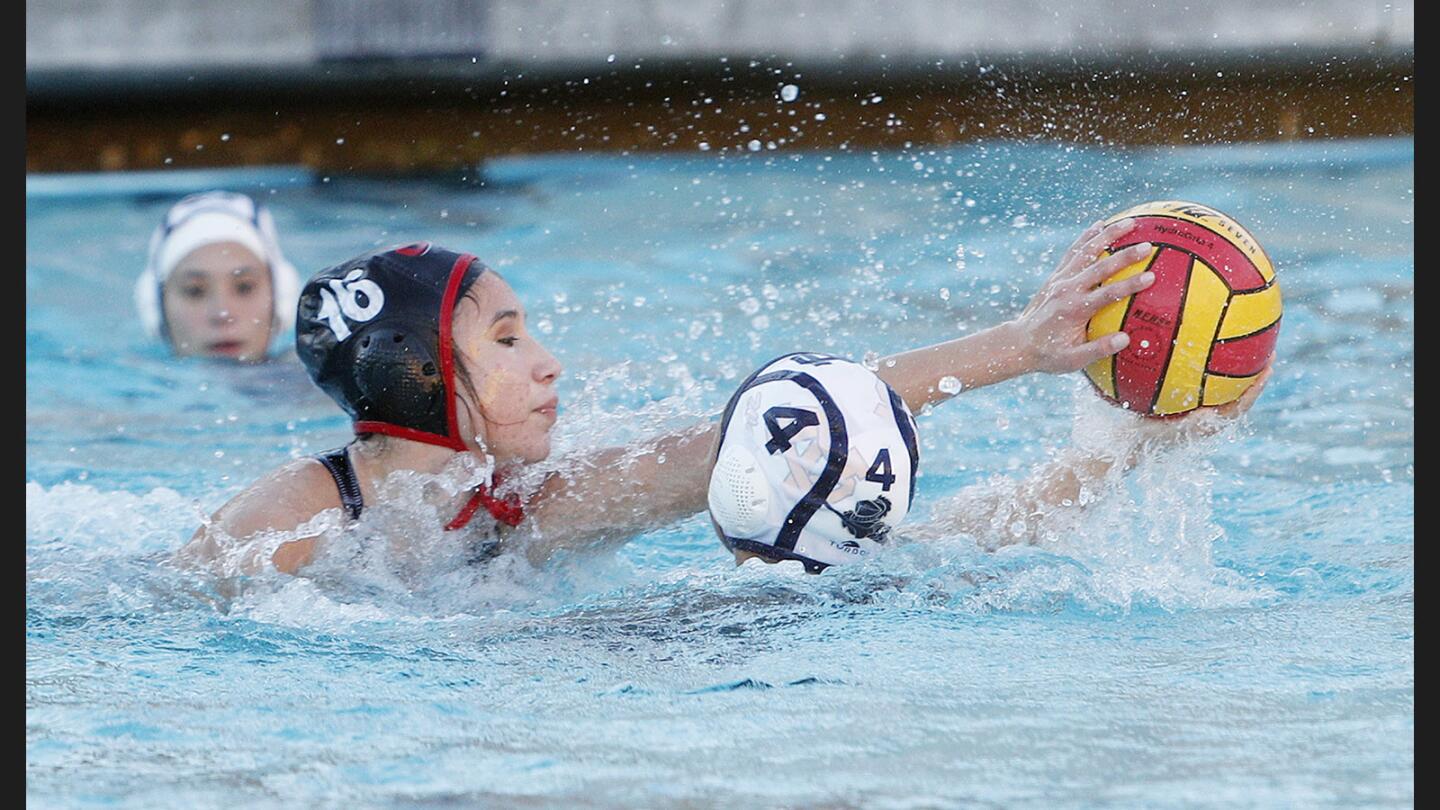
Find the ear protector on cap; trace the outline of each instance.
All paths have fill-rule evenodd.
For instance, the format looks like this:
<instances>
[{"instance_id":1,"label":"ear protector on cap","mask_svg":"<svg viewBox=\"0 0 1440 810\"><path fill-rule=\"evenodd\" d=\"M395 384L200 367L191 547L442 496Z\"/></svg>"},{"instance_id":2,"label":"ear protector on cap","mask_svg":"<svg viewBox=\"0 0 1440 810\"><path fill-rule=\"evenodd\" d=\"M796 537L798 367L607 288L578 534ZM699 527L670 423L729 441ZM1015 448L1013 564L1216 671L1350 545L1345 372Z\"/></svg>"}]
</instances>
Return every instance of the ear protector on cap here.
<instances>
[{"instance_id":1,"label":"ear protector on cap","mask_svg":"<svg viewBox=\"0 0 1440 810\"><path fill-rule=\"evenodd\" d=\"M707 498L709 507L717 522L726 528L726 534L743 539L751 539L762 535L768 524L769 498L770 486L758 462L750 452L737 446L729 446L722 451L712 472Z\"/></svg>"}]
</instances>

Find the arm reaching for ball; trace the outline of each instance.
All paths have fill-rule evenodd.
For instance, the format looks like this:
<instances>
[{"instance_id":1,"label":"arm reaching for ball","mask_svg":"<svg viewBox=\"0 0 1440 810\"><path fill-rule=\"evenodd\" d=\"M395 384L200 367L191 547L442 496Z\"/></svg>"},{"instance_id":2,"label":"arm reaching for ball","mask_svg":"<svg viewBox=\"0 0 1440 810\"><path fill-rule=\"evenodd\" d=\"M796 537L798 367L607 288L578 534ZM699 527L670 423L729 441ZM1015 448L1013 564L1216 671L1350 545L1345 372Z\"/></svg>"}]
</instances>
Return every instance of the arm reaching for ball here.
<instances>
[{"instance_id":1,"label":"arm reaching for ball","mask_svg":"<svg viewBox=\"0 0 1440 810\"><path fill-rule=\"evenodd\" d=\"M960 391L982 387L1036 371L1067 373L1123 349L1127 342L1123 333L1087 340L1086 323L1101 307L1146 288L1154 279L1148 272L1102 287L1102 281L1150 252L1146 243L1104 257L1106 249L1133 229L1134 222L1127 220L1108 226L1092 225L1070 247L1019 317L981 332L883 358L876 374L896 391L913 413L948 399ZM525 508L533 535L525 550L533 562L543 561L560 549L615 542L704 510L718 427L713 421L628 446L613 447L572 460L544 480ZM942 383L947 377L960 385Z\"/></svg>"},{"instance_id":2,"label":"arm reaching for ball","mask_svg":"<svg viewBox=\"0 0 1440 810\"><path fill-rule=\"evenodd\" d=\"M1132 219L1104 227L1098 222L1086 230L1069 248L1055 269L1017 318L969 336L897 354L885 360L876 373L897 391L914 413L950 398L960 391L986 386L1033 372L1068 373L1124 349L1129 338L1121 332L1087 340L1086 328L1091 316L1110 303L1142 291L1153 283L1154 275L1146 272L1103 287L1101 282L1150 253L1150 243L1140 243L1105 257L1105 250L1135 228ZM948 377L959 383L942 386L941 381Z\"/></svg>"}]
</instances>

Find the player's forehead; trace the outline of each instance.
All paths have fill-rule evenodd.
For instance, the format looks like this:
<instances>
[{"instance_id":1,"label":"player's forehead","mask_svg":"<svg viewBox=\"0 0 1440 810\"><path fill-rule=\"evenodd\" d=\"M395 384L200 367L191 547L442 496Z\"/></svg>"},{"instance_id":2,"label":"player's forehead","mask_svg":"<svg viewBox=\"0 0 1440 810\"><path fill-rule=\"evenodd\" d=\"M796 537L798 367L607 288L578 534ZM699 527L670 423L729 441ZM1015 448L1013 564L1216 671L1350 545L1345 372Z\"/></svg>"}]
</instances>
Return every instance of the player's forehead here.
<instances>
[{"instance_id":1,"label":"player's forehead","mask_svg":"<svg viewBox=\"0 0 1440 810\"><path fill-rule=\"evenodd\" d=\"M470 330L486 330L513 320L523 322L526 312L523 304L508 283L496 273L492 271L483 274L471 287L456 307L457 329Z\"/></svg>"}]
</instances>

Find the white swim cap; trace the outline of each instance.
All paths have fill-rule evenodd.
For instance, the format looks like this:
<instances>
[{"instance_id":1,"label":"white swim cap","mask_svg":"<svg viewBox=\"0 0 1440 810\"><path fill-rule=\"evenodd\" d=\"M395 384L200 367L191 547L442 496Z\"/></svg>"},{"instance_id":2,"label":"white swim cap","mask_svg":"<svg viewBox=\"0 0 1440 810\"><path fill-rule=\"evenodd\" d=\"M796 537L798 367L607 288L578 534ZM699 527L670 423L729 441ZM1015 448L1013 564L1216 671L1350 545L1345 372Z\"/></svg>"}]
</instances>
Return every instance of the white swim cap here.
<instances>
[{"instance_id":1,"label":"white swim cap","mask_svg":"<svg viewBox=\"0 0 1440 810\"><path fill-rule=\"evenodd\" d=\"M913 417L901 398L881 379L858 363L824 354L796 353L773 360L748 377L732 397L722 417L720 442L708 489L708 503L715 528L728 549L754 553L770 560L800 560L810 572L864 558L878 550L911 508L919 453Z\"/></svg>"},{"instance_id":2,"label":"white swim cap","mask_svg":"<svg viewBox=\"0 0 1440 810\"><path fill-rule=\"evenodd\" d=\"M162 298L164 283L177 264L196 249L219 242L234 242L244 246L266 262L270 271L275 325L272 337L290 329L294 322L300 283L297 271L281 252L273 219L268 210L246 195L220 190L186 196L169 209L163 222L152 233L146 267L137 279L134 291L135 303L144 327L151 336L169 338L164 322Z\"/></svg>"}]
</instances>

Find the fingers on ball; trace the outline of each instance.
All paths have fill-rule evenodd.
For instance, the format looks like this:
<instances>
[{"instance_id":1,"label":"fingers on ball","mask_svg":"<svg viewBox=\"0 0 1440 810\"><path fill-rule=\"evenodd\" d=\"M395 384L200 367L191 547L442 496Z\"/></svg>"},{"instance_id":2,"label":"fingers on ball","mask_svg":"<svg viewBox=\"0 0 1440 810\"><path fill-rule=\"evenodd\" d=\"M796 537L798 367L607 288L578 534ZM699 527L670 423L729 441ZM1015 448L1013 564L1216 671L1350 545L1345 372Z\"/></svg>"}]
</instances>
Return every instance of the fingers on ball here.
<instances>
[{"instance_id":1,"label":"fingers on ball","mask_svg":"<svg viewBox=\"0 0 1440 810\"><path fill-rule=\"evenodd\" d=\"M1154 246L1148 242L1144 242L1125 249L1104 258L1089 266L1079 277L1082 285L1086 288L1091 288L1123 269L1141 260L1149 254Z\"/></svg>"},{"instance_id":2,"label":"fingers on ball","mask_svg":"<svg viewBox=\"0 0 1440 810\"><path fill-rule=\"evenodd\" d=\"M1103 243L1103 248L1110 248L1117 240L1136 229L1138 224L1135 220L1127 218L1105 227L1096 238Z\"/></svg>"},{"instance_id":3,"label":"fingers on ball","mask_svg":"<svg viewBox=\"0 0 1440 810\"><path fill-rule=\"evenodd\" d=\"M1072 261L1078 261L1081 267L1087 266L1092 262L1121 236L1128 232L1129 228L1115 229L1123 223L1118 223L1099 229L1093 232L1088 231L1081 236L1068 259ZM1080 271L1075 268L1074 272Z\"/></svg>"},{"instance_id":4,"label":"fingers on ball","mask_svg":"<svg viewBox=\"0 0 1440 810\"><path fill-rule=\"evenodd\" d=\"M1103 220L1098 220L1088 226L1072 244L1065 255L1065 260L1067 261L1077 255L1099 235L1104 225Z\"/></svg>"},{"instance_id":5,"label":"fingers on ball","mask_svg":"<svg viewBox=\"0 0 1440 810\"><path fill-rule=\"evenodd\" d=\"M1111 284L1101 286L1087 294L1086 303L1091 309L1097 309L1108 304L1138 293L1149 287L1154 281L1155 276L1153 272L1147 271Z\"/></svg>"},{"instance_id":6,"label":"fingers on ball","mask_svg":"<svg viewBox=\"0 0 1440 810\"><path fill-rule=\"evenodd\" d=\"M1117 332L1102 336L1079 346L1074 351L1075 364L1079 367L1084 367L1096 361L1115 354L1129 345L1129 335L1123 332Z\"/></svg>"}]
</instances>

